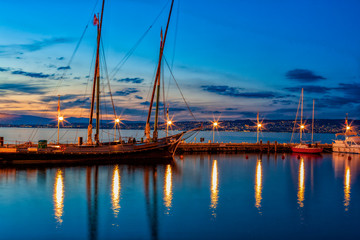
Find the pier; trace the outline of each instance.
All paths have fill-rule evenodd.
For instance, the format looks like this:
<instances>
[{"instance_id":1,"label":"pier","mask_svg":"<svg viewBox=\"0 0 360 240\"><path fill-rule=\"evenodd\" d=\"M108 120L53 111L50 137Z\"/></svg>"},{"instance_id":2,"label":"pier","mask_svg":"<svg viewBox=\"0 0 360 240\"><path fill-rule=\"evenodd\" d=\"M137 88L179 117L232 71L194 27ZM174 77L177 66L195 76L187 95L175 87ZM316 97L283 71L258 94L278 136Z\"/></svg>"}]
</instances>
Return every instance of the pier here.
<instances>
[{"instance_id":1,"label":"pier","mask_svg":"<svg viewBox=\"0 0 360 240\"><path fill-rule=\"evenodd\" d=\"M261 143L184 143L184 142L179 145L177 151L179 153L206 152L210 153L225 152L234 152L255 153L259 152L268 153L286 153L291 152L291 146L294 146L298 144L281 143L277 143L276 141L272 143L269 142L265 143L259 142ZM332 144L318 144L318 146L324 148L323 152L332 152Z\"/></svg>"}]
</instances>

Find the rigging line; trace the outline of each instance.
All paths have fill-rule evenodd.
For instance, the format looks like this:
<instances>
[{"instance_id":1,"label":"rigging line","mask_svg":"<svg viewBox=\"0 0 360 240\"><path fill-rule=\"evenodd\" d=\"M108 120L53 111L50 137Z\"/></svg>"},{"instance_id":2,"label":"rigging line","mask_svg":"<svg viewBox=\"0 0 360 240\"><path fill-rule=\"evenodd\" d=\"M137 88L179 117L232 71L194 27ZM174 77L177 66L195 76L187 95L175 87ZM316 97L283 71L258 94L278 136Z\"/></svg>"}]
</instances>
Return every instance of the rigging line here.
<instances>
[{"instance_id":1,"label":"rigging line","mask_svg":"<svg viewBox=\"0 0 360 240\"><path fill-rule=\"evenodd\" d=\"M166 115L166 107L165 92L165 87L164 80L165 82L164 78L165 80L164 71L164 66L162 63L162 73L163 71L162 78L162 87L163 95L162 93L163 97L163 101L164 117L164 123L167 122Z\"/></svg>"},{"instance_id":2,"label":"rigging line","mask_svg":"<svg viewBox=\"0 0 360 240\"><path fill-rule=\"evenodd\" d=\"M294 133L295 131L296 123L298 116L300 105L301 101L301 97L300 97L298 106L296 116L294 123L293 129L291 137L290 144L292 142Z\"/></svg>"},{"instance_id":3,"label":"rigging line","mask_svg":"<svg viewBox=\"0 0 360 240\"><path fill-rule=\"evenodd\" d=\"M102 38L100 39L102 50L103 60L104 66L104 70L107 81L108 86L109 90L109 93L112 105L114 116L115 120L117 118L116 109L113 99L111 88L109 75L108 72L107 64L105 54L103 42Z\"/></svg>"},{"instance_id":4,"label":"rigging line","mask_svg":"<svg viewBox=\"0 0 360 240\"><path fill-rule=\"evenodd\" d=\"M180 12L180 1L176 2L178 3L176 19L175 28L174 44L171 64L171 69L173 69L173 66L175 57L177 41L178 31L179 18ZM171 76L169 76L169 82L167 92L166 98L168 99L169 92L170 90Z\"/></svg>"},{"instance_id":5,"label":"rigging line","mask_svg":"<svg viewBox=\"0 0 360 240\"><path fill-rule=\"evenodd\" d=\"M171 75L174 81L175 82L178 89L190 113L196 122L197 120L198 124L199 122L195 117L192 112L186 100L185 99L183 94L174 76L172 71L169 66L169 65L165 56L163 56L166 63L169 69Z\"/></svg>"},{"instance_id":6,"label":"rigging line","mask_svg":"<svg viewBox=\"0 0 360 240\"><path fill-rule=\"evenodd\" d=\"M146 36L153 26L157 21L162 14L166 7L169 3L171 1L167 1L167 2L164 6L160 12L156 17L152 23L142 35L139 39L134 45L126 54L120 61L116 66L110 75L111 75L111 78L114 78L117 73L119 72L122 67L130 57L137 48L142 41Z\"/></svg>"}]
</instances>

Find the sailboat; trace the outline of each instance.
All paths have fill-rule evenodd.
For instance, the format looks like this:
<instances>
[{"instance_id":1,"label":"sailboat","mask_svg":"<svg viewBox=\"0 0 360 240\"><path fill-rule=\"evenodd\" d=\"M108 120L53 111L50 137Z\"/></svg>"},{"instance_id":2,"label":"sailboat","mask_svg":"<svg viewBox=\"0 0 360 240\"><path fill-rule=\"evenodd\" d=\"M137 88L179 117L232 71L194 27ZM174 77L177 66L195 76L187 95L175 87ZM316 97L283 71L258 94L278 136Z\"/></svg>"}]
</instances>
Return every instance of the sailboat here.
<instances>
[{"instance_id":1,"label":"sailboat","mask_svg":"<svg viewBox=\"0 0 360 240\"><path fill-rule=\"evenodd\" d=\"M313 108L312 123L312 127L311 144L305 144L302 140L302 135L305 129L305 125L303 122L303 89L302 89L300 98L299 103L301 106L300 128L300 144L299 144L295 146L291 146L291 151L295 153L308 153L312 154L317 153L321 153L323 150L323 148L317 146L317 144L314 145L313 139L314 125L314 112L315 100L313 100ZM295 125L296 123L296 118L295 120Z\"/></svg>"},{"instance_id":2,"label":"sailboat","mask_svg":"<svg viewBox=\"0 0 360 240\"><path fill-rule=\"evenodd\" d=\"M176 150L182 138L189 137L199 129L199 128L160 138L158 136L160 89L161 69L163 54L172 11L175 0L172 0L164 36L161 30L161 37L159 58L146 124L145 133L146 141L137 142L135 141L127 143L119 142L110 142L104 143L100 142L100 79L100 46L105 0L102 3L101 15L94 15L94 23L97 27L97 41L96 58L90 110L87 140L85 144L71 145L64 145L60 148L46 148L37 150L25 148L22 149L17 147L12 150L3 151L0 148L0 163L5 163L14 164L19 163L23 164L35 162L36 163L57 163L80 162L84 163L99 162L103 163L110 162L136 162L139 160L143 163L153 163L155 159L157 161L173 159ZM155 100L155 118L153 135L150 134L150 122L154 98ZM96 104L95 114L96 124L96 131L93 139L93 125L95 102Z\"/></svg>"}]
</instances>

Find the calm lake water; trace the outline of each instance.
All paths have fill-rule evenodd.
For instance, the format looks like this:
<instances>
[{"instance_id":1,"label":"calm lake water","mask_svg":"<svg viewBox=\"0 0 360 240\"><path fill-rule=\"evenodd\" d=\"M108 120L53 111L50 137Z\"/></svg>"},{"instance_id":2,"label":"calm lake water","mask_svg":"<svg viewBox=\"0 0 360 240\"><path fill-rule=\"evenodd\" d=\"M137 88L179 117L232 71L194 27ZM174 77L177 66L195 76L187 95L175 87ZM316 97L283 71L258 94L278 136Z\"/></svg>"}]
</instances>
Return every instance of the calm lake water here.
<instances>
[{"instance_id":1,"label":"calm lake water","mask_svg":"<svg viewBox=\"0 0 360 240\"><path fill-rule=\"evenodd\" d=\"M39 140L47 140L50 142L57 142L57 128L0 128L0 136L5 137L5 143L13 144L17 142L22 142L29 141L36 142ZM204 138L206 143L214 138L215 142L230 142L239 143L244 142L253 143L257 142L257 132L230 132L216 131L213 135L213 131L201 131L192 138L188 139L187 142L194 141L199 142L200 138ZM79 137L83 137L84 141L87 137L87 129L60 129L60 133L59 135L61 143L76 143L78 138ZM288 143L291 139L291 133L263 132L259 134L259 140L262 140L264 143L268 141L272 142L277 141L280 143ZM121 130L120 133L123 138L134 137L139 140L143 137L145 131L139 130ZM322 143L331 143L335 138L335 134L314 134L314 141L319 141ZM102 129L100 136L103 141L114 141L114 129ZM303 140L311 140L311 134L309 133L303 134ZM299 142L299 135L294 133L293 142ZM160 130L159 135L161 137L165 136L164 132ZM170 130L170 134L174 134L178 132ZM116 134L116 138L119 138L119 133L117 130Z\"/></svg>"},{"instance_id":2,"label":"calm lake water","mask_svg":"<svg viewBox=\"0 0 360 240\"><path fill-rule=\"evenodd\" d=\"M218 154L214 155L204 154L176 156L173 164L149 166L111 165L51 168L12 168L0 167L0 239L241 239L336 239L355 238L358 234L358 227L360 215L360 155L334 154L316 155L294 155ZM249 142L256 142L256 133L233 133L221 132L217 134L218 141ZM0 128L0 135L9 140L25 141L32 129ZM290 138L290 133L262 133L263 141L268 141ZM40 129L33 137L32 141L51 137L50 129ZM316 137L324 142L331 141L333 134L317 134ZM78 134L87 134L73 129L67 132L75 139ZM212 132L200 132L197 137L212 138ZM142 134L142 131L123 131L123 137L127 134Z\"/></svg>"},{"instance_id":3,"label":"calm lake water","mask_svg":"<svg viewBox=\"0 0 360 240\"><path fill-rule=\"evenodd\" d=\"M336 239L355 238L358 234L358 228L360 213L360 162L359 155L336 154L310 155L282 155L228 154L212 155L178 155L172 165L143 166L115 165L79 167L45 168L0 168L0 221L1 239L244 239Z\"/></svg>"}]
</instances>

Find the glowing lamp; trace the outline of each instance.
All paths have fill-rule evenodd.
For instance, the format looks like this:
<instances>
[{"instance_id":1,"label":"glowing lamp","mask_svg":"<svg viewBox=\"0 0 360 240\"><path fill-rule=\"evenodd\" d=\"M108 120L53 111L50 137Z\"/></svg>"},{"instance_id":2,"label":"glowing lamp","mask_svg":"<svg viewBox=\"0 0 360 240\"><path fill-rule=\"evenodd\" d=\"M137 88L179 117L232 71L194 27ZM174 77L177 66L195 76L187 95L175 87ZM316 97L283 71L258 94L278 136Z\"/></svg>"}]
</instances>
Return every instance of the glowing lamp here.
<instances>
[{"instance_id":1,"label":"glowing lamp","mask_svg":"<svg viewBox=\"0 0 360 240\"><path fill-rule=\"evenodd\" d=\"M218 122L214 122L213 125L215 128L218 124Z\"/></svg>"},{"instance_id":2,"label":"glowing lamp","mask_svg":"<svg viewBox=\"0 0 360 240\"><path fill-rule=\"evenodd\" d=\"M303 129L306 127L303 125L301 125L300 128Z\"/></svg>"},{"instance_id":3,"label":"glowing lamp","mask_svg":"<svg viewBox=\"0 0 360 240\"><path fill-rule=\"evenodd\" d=\"M170 121L169 119L167 122L168 125L171 125L172 123L171 119Z\"/></svg>"},{"instance_id":4,"label":"glowing lamp","mask_svg":"<svg viewBox=\"0 0 360 240\"><path fill-rule=\"evenodd\" d=\"M350 130L350 126L346 126L346 130Z\"/></svg>"},{"instance_id":5,"label":"glowing lamp","mask_svg":"<svg viewBox=\"0 0 360 240\"><path fill-rule=\"evenodd\" d=\"M59 116L58 119L58 121L63 121L64 119L64 117L63 116Z\"/></svg>"},{"instance_id":6,"label":"glowing lamp","mask_svg":"<svg viewBox=\"0 0 360 240\"><path fill-rule=\"evenodd\" d=\"M118 118L116 119L115 120L116 123L120 123L120 119Z\"/></svg>"},{"instance_id":7,"label":"glowing lamp","mask_svg":"<svg viewBox=\"0 0 360 240\"><path fill-rule=\"evenodd\" d=\"M261 128L262 126L263 125L259 123L257 126L259 127L257 128Z\"/></svg>"}]
</instances>

